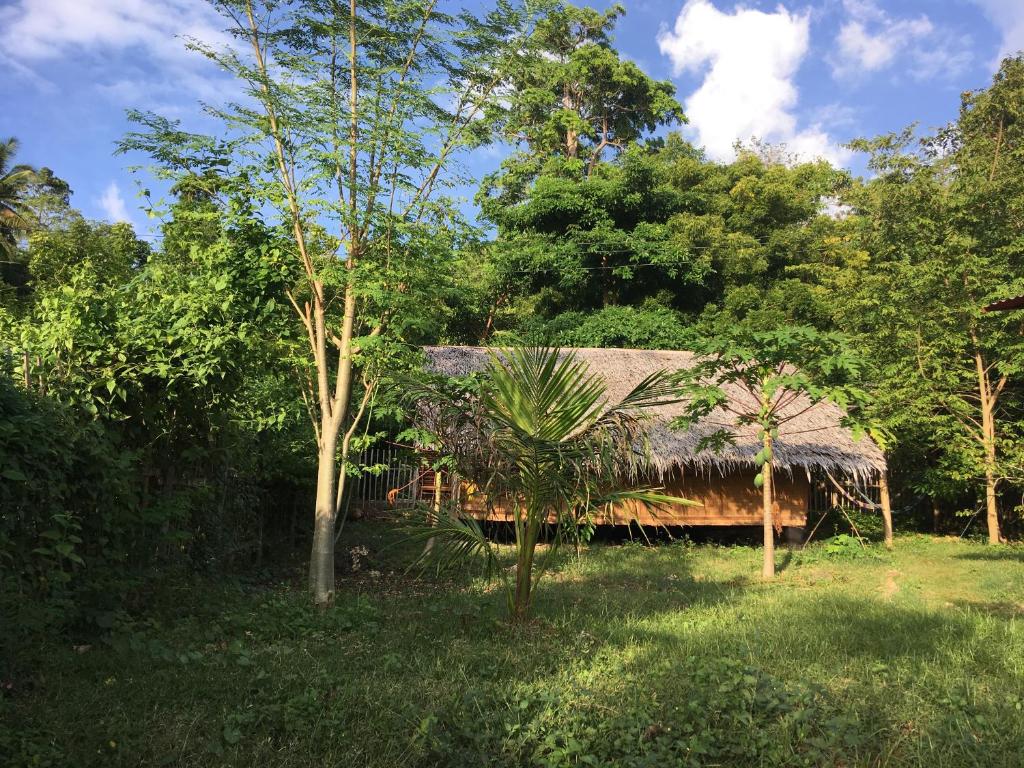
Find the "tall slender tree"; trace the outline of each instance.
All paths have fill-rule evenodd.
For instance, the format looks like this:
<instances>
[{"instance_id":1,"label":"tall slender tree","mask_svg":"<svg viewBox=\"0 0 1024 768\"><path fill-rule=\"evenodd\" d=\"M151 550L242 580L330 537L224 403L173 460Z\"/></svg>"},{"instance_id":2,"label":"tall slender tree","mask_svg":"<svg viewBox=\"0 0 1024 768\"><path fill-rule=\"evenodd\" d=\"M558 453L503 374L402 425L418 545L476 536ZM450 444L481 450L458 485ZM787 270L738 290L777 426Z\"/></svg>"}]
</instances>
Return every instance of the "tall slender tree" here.
<instances>
[{"instance_id":1,"label":"tall slender tree","mask_svg":"<svg viewBox=\"0 0 1024 768\"><path fill-rule=\"evenodd\" d=\"M852 188L849 198L857 215L852 221L858 242L870 259L868 267L847 275L851 299L836 305L838 322L859 336L876 369L879 413L903 444L913 444L915 452L933 454L931 476L917 472L919 488L940 496L952 486L980 488L990 543L1000 542L999 487L1004 478L1019 476L1022 463L1016 421L1001 416L1021 400L1017 380L1024 369L1024 339L1020 317L1014 313L984 314L981 308L991 300L1024 292L1024 107L1024 57L1005 59L990 88L964 95L958 120L937 134L917 140L911 130L853 144L869 154L876 177L865 186Z\"/></svg>"},{"instance_id":2,"label":"tall slender tree","mask_svg":"<svg viewBox=\"0 0 1024 768\"><path fill-rule=\"evenodd\" d=\"M333 599L335 524L344 488L346 454L395 345L418 325L434 301L428 297L463 228L458 206L447 191L458 177L448 169L459 152L488 141L501 85L510 66L521 54L531 18L529 11L503 0L487 15L447 14L438 0L308 0L304 2L221 0L215 3L229 25L233 44L223 49L193 40L189 45L234 75L239 86L240 101L208 108L231 140L231 160L259 203L276 208L289 232L302 277L286 293L308 339L308 405L318 453L314 528L309 577L314 601L323 606ZM151 145L151 149L159 157L168 144Z\"/></svg>"}]
</instances>

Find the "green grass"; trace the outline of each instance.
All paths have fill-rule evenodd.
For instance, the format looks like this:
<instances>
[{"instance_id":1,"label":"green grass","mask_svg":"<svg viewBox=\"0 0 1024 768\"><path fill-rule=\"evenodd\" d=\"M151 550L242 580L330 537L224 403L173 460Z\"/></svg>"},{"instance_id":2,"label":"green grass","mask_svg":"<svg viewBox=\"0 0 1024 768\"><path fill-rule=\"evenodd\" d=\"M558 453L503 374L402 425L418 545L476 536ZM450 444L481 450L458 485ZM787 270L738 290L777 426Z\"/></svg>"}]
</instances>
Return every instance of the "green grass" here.
<instances>
[{"instance_id":1,"label":"green grass","mask_svg":"<svg viewBox=\"0 0 1024 768\"><path fill-rule=\"evenodd\" d=\"M773 585L758 582L760 551L745 547L593 545L579 561L570 558L540 587L532 625L518 630L504 623L502 593L469 576L446 581L402 576L403 548L382 546L394 534L379 524L359 523L346 533L346 546L365 545L369 551L360 571L341 580L339 604L327 614L313 613L298 582L168 584L152 601L149 612L83 652L71 640L38 644L20 664L25 673L1 704L0 764L205 766L764 765L1020 766L1024 758L1024 549L918 537L899 538L894 554L828 555L822 545L778 556L783 571Z\"/></svg>"}]
</instances>

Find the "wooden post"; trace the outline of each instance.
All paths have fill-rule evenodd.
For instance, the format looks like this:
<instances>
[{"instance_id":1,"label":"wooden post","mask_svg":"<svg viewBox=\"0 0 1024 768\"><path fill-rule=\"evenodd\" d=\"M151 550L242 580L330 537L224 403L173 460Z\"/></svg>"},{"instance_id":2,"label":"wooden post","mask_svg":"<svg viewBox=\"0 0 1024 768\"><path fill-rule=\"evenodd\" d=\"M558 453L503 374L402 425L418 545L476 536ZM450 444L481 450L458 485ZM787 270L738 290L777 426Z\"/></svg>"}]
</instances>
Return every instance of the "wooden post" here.
<instances>
[{"instance_id":1,"label":"wooden post","mask_svg":"<svg viewBox=\"0 0 1024 768\"><path fill-rule=\"evenodd\" d=\"M887 473L887 468L883 468L880 472L879 481L881 511L883 519L884 537L885 547L891 550L893 547L893 530L891 506Z\"/></svg>"},{"instance_id":2,"label":"wooden post","mask_svg":"<svg viewBox=\"0 0 1024 768\"><path fill-rule=\"evenodd\" d=\"M438 469L434 469L434 481L432 511L429 522L431 527L436 527L441 508L442 499L441 478L441 471ZM424 554L431 552L435 544L435 536L432 535L426 543L424 550Z\"/></svg>"}]
</instances>

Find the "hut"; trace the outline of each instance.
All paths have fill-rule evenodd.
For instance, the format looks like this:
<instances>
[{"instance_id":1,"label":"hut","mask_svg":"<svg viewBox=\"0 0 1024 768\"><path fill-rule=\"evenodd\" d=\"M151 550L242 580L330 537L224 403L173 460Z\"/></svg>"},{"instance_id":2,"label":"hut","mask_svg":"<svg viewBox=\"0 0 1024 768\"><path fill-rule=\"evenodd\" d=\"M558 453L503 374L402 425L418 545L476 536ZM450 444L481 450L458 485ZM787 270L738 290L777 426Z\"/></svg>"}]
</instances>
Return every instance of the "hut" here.
<instances>
[{"instance_id":1,"label":"hut","mask_svg":"<svg viewBox=\"0 0 1024 768\"><path fill-rule=\"evenodd\" d=\"M638 505L625 505L602 512L595 521L599 524L644 524L702 526L736 526L759 525L762 521L762 494L753 481L756 470L754 459L761 446L754 425L738 425L730 414L722 409L706 419L708 425L685 431L671 428L670 422L683 413L683 404L672 404L651 411L647 435L653 479L669 493L698 502L699 506L676 506L654 510ZM879 477L886 467L883 453L868 436L858 440L841 424L845 413L837 406L824 402L813 405L801 396L785 407L795 415L781 429L774 448L775 525L796 528L804 527L817 480L827 478L837 486L844 481L865 484ZM572 351L606 382L608 400L618 401L650 374L663 370L680 370L694 365L695 357L691 352L596 348L577 348ZM463 376L483 369L488 359L487 350L475 347L439 346L425 348L428 370L450 376ZM702 439L721 428L727 424L733 443L715 451L706 447ZM726 384L722 387L735 404L751 397L737 385ZM492 505L487 517L501 519L505 514L500 505ZM488 508L470 503L463 506L475 513Z\"/></svg>"}]
</instances>

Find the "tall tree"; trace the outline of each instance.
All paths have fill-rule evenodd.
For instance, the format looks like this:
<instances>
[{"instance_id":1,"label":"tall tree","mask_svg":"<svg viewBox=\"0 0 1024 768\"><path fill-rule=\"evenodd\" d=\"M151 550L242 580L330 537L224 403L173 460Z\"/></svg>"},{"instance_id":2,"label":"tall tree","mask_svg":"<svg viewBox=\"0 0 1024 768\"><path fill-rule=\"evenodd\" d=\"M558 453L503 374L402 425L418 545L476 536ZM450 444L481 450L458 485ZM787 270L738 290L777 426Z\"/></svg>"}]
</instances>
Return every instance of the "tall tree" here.
<instances>
[{"instance_id":1,"label":"tall tree","mask_svg":"<svg viewBox=\"0 0 1024 768\"><path fill-rule=\"evenodd\" d=\"M483 180L477 198L485 218L499 226L499 239L490 253L513 274L498 284L555 285L557 294L579 293L583 302L590 301L590 284L597 284L602 305L616 303L615 283L630 271L630 261L654 260L670 273L689 276L694 265L681 262L667 245L664 228L665 190L636 153L634 162L621 169L603 169L607 161L637 146L660 127L685 121L671 82L654 80L613 48L612 30L625 9L617 3L605 12L561 4L539 22L516 66L502 84L504 93L503 138L516 149L497 170ZM508 302L507 290L494 298ZM600 279L586 280L588 271ZM635 225L650 220L651 227Z\"/></svg>"},{"instance_id":2,"label":"tall tree","mask_svg":"<svg viewBox=\"0 0 1024 768\"><path fill-rule=\"evenodd\" d=\"M919 488L936 496L949 492L951 487L980 486L990 542L1001 540L998 500L999 485L1005 477L1019 476L1022 463L1017 422L1000 416L1021 402L1019 375L1024 368L1024 346L1020 318L1013 313L984 315L981 308L991 300L1024 292L1024 121L1020 120L1024 93L1024 58L1006 59L988 90L964 94L959 120L942 131L917 141L910 130L853 145L871 154L871 166L878 176L866 185L852 189L849 200L858 216L852 219L859 245L870 258L870 265L847 276L851 300L836 306L841 325L858 334L875 365L880 412L902 444L933 457L930 472L917 472Z\"/></svg>"},{"instance_id":3,"label":"tall tree","mask_svg":"<svg viewBox=\"0 0 1024 768\"><path fill-rule=\"evenodd\" d=\"M243 168L255 200L278 209L290 233L301 277L286 293L309 343L309 408L319 456L310 577L313 600L320 606L333 600L335 527L345 475L338 470L396 342L415 329L433 302L428 296L462 229L457 205L445 192L455 177L444 172L458 152L490 139L490 118L510 63L520 55L531 15L503 0L487 16L445 14L436 0L395 0L280 2L221 0L217 3L237 44L222 50L193 40L192 46L235 76L245 101L210 109L234 143L233 163ZM148 144L158 157L168 144L151 135L133 144Z\"/></svg>"},{"instance_id":4,"label":"tall tree","mask_svg":"<svg viewBox=\"0 0 1024 768\"><path fill-rule=\"evenodd\" d=\"M496 192L505 184L514 193L540 172L549 158L558 157L570 161L579 172L588 177L609 153L624 150L660 126L684 121L682 109L674 97L675 87L668 81L654 81L633 62L622 58L613 46L612 30L626 9L618 3L604 12L566 4L557 7L542 19L531 36L524 55L503 84L507 108L504 129L505 140L522 148L503 164L503 172L486 183L484 188Z\"/></svg>"}]
</instances>

